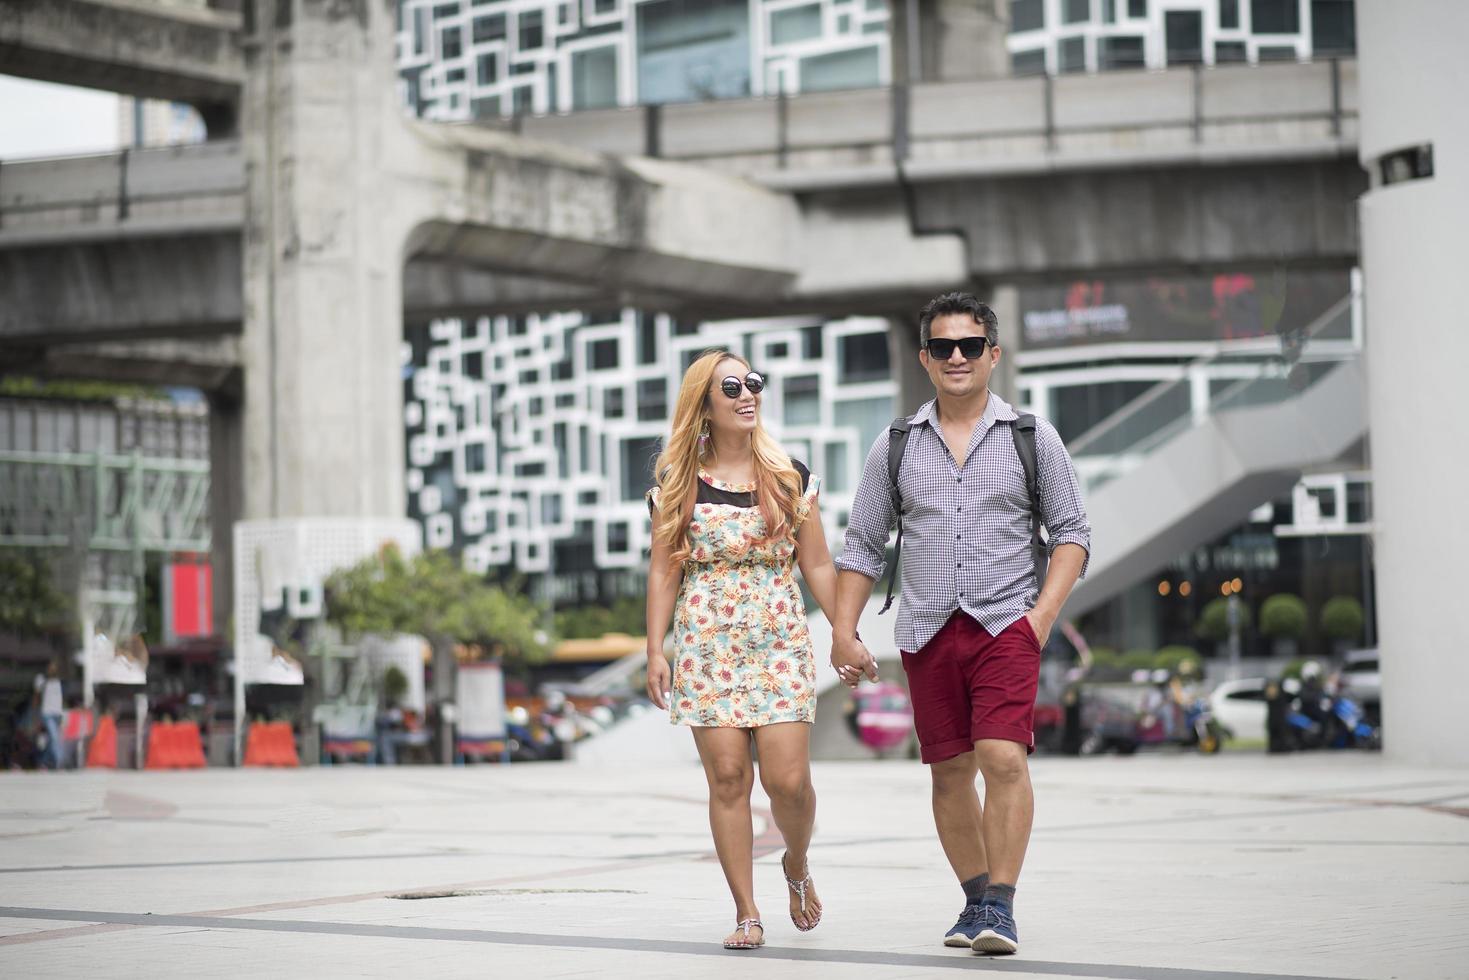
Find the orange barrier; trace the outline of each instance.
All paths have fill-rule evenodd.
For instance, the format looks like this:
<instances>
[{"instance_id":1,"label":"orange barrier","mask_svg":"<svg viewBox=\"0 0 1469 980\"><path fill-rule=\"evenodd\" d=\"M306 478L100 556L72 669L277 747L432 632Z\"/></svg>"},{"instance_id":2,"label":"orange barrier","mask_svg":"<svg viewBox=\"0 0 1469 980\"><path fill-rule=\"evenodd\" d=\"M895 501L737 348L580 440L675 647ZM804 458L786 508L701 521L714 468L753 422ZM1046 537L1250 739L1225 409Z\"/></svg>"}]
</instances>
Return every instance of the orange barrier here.
<instances>
[{"instance_id":1,"label":"orange barrier","mask_svg":"<svg viewBox=\"0 0 1469 980\"><path fill-rule=\"evenodd\" d=\"M204 768L206 764L198 726L191 722L156 722L150 726L145 768L150 770L163 769Z\"/></svg>"},{"instance_id":2,"label":"orange barrier","mask_svg":"<svg viewBox=\"0 0 1469 980\"><path fill-rule=\"evenodd\" d=\"M115 719L110 715L104 715L99 722L96 734L91 740L86 754L86 766L116 768L117 764L117 735Z\"/></svg>"},{"instance_id":3,"label":"orange barrier","mask_svg":"<svg viewBox=\"0 0 1469 980\"><path fill-rule=\"evenodd\" d=\"M243 763L246 766L266 766L297 767L299 763L292 731L289 722L256 722L249 726Z\"/></svg>"}]
</instances>

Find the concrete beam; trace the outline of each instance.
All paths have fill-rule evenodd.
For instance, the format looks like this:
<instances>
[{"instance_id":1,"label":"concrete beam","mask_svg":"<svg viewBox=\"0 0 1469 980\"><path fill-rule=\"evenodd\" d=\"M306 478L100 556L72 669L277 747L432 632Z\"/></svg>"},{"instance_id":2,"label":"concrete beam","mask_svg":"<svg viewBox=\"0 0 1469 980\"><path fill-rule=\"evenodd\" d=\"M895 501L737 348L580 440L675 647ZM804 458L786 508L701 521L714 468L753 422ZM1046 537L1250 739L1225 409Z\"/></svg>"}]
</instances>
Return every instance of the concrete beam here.
<instances>
[{"instance_id":1,"label":"concrete beam","mask_svg":"<svg viewBox=\"0 0 1469 980\"><path fill-rule=\"evenodd\" d=\"M1096 274L1150 274L1220 266L1232 268L1287 265L1348 267L1360 254L1355 201L1366 187L1366 176L1353 160L1246 166L1064 173L914 185L919 228L962 234L968 243L969 273L978 279L1010 281Z\"/></svg>"},{"instance_id":2,"label":"concrete beam","mask_svg":"<svg viewBox=\"0 0 1469 980\"><path fill-rule=\"evenodd\" d=\"M213 133L233 128L233 107L239 99L245 69L240 42L241 17L238 13L139 0L9 0L0 5L0 71L12 75L145 97L188 102L200 108Z\"/></svg>"},{"instance_id":3,"label":"concrete beam","mask_svg":"<svg viewBox=\"0 0 1469 980\"><path fill-rule=\"evenodd\" d=\"M193 338L239 332L243 316L241 292L241 247L238 233L195 236L156 237L0 250L0 343L31 345L150 338Z\"/></svg>"}]
</instances>

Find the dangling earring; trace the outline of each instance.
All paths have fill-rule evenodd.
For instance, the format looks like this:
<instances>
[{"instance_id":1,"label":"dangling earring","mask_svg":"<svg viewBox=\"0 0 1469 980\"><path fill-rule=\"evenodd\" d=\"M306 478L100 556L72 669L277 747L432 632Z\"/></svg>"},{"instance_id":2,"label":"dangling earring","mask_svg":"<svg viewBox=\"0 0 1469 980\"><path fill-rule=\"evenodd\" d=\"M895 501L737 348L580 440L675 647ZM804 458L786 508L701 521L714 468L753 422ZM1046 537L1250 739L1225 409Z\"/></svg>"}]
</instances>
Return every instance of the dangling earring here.
<instances>
[{"instance_id":1,"label":"dangling earring","mask_svg":"<svg viewBox=\"0 0 1469 980\"><path fill-rule=\"evenodd\" d=\"M703 422L698 438L698 445L699 451L702 455L706 451L709 438L709 424L707 418Z\"/></svg>"}]
</instances>

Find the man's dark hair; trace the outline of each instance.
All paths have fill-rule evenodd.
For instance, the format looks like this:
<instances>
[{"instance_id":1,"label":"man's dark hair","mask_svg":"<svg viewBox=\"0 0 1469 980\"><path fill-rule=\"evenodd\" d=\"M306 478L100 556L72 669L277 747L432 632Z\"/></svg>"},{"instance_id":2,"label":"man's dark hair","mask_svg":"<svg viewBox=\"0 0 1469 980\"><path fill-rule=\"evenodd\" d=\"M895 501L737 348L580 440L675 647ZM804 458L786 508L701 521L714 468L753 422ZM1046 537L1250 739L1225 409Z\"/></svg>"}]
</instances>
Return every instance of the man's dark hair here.
<instances>
[{"instance_id":1,"label":"man's dark hair","mask_svg":"<svg viewBox=\"0 0 1469 980\"><path fill-rule=\"evenodd\" d=\"M969 316L982 327L991 347L999 346L999 333L998 318L991 308L971 294L959 292L952 292L937 297L929 302L919 314L920 347L926 347L931 335L931 326L934 319L947 315L958 314Z\"/></svg>"}]
</instances>

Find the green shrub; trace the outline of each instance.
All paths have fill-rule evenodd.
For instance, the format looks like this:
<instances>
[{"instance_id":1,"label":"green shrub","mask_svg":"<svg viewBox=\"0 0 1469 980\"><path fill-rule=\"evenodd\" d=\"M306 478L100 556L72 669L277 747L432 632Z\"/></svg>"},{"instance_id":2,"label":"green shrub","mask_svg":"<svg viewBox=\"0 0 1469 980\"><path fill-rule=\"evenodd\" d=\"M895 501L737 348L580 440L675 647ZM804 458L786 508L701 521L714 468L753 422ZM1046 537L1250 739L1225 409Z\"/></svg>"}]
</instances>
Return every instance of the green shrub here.
<instances>
[{"instance_id":1,"label":"green shrub","mask_svg":"<svg viewBox=\"0 0 1469 980\"><path fill-rule=\"evenodd\" d=\"M1200 638L1210 642L1219 643L1229 639L1228 599L1221 596L1212 600L1205 605L1195 626L1195 632ZM1249 606L1240 600L1239 606L1241 630L1247 630L1251 623L1252 618Z\"/></svg>"},{"instance_id":2,"label":"green shrub","mask_svg":"<svg viewBox=\"0 0 1469 980\"><path fill-rule=\"evenodd\" d=\"M1153 669L1156 654L1152 651L1143 649L1133 649L1122 655L1120 659L1120 666L1128 671L1145 670Z\"/></svg>"},{"instance_id":3,"label":"green shrub","mask_svg":"<svg viewBox=\"0 0 1469 980\"><path fill-rule=\"evenodd\" d=\"M1287 593L1280 593L1270 597L1262 604L1260 618L1260 630L1262 634L1273 638L1298 640L1304 635L1308 622L1308 614L1305 602L1297 596Z\"/></svg>"},{"instance_id":4,"label":"green shrub","mask_svg":"<svg viewBox=\"0 0 1469 980\"><path fill-rule=\"evenodd\" d=\"M1346 596L1335 596L1327 601L1320 612L1319 625L1323 634L1334 640L1356 641L1361 635L1365 619L1362 605L1356 599Z\"/></svg>"},{"instance_id":5,"label":"green shrub","mask_svg":"<svg viewBox=\"0 0 1469 980\"><path fill-rule=\"evenodd\" d=\"M1170 645L1159 650L1154 658L1153 665L1154 669L1166 669L1173 673L1186 674L1197 674L1201 672L1202 659L1198 651L1191 647L1180 645Z\"/></svg>"}]
</instances>

